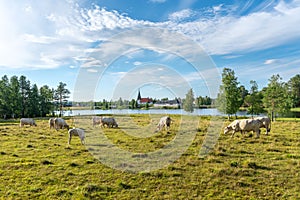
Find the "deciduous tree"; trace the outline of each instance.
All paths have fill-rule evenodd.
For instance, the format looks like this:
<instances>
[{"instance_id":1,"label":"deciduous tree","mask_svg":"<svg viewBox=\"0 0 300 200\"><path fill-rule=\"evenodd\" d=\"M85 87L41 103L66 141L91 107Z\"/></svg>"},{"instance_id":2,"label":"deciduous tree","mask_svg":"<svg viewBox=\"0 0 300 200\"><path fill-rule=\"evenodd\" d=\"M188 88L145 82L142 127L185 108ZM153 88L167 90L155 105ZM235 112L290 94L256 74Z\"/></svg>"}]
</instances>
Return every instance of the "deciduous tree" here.
<instances>
[{"instance_id":1,"label":"deciduous tree","mask_svg":"<svg viewBox=\"0 0 300 200\"><path fill-rule=\"evenodd\" d=\"M221 112L228 115L228 119L230 119L230 116L238 111L241 104L240 97L241 96L240 91L238 87L239 81L238 83L237 78L235 75L234 71L228 68L224 68L222 74L222 85L221 83L216 103L217 109Z\"/></svg>"},{"instance_id":2,"label":"deciduous tree","mask_svg":"<svg viewBox=\"0 0 300 200\"><path fill-rule=\"evenodd\" d=\"M191 88L186 95L186 97L183 103L183 109L187 112L193 112L194 110L194 100L195 100L193 91Z\"/></svg>"},{"instance_id":3,"label":"deciduous tree","mask_svg":"<svg viewBox=\"0 0 300 200\"><path fill-rule=\"evenodd\" d=\"M289 93L288 94L288 89L287 84L285 84L282 80L282 79L278 73L277 75L273 75L269 80L269 82L266 88L264 88L263 93L264 97L263 98L263 102L264 106L270 115L271 115L272 121L274 121L275 115L280 113L281 114L291 111L290 110L292 102L292 99Z\"/></svg>"}]
</instances>

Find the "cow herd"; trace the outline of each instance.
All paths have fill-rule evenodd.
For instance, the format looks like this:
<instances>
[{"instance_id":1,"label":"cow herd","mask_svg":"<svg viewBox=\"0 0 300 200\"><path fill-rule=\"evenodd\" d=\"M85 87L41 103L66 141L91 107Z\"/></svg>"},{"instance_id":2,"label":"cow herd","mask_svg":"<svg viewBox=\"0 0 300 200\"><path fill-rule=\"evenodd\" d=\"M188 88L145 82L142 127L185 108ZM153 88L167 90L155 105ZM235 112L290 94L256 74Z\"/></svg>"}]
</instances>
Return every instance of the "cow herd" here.
<instances>
[{"instance_id":1,"label":"cow herd","mask_svg":"<svg viewBox=\"0 0 300 200\"><path fill-rule=\"evenodd\" d=\"M70 127L63 118L50 118L48 122L50 130L51 129L56 129L57 131L60 129L67 129L69 137L68 144L70 144L73 135L74 136L78 136L80 139L82 144L84 144L85 134L84 130L80 128L74 128L70 129ZM118 123L116 122L115 118L111 117L93 116L92 119L92 124L94 128L97 124L101 127L116 128L118 127ZM164 127L167 131L168 130L170 129L171 119L169 116L166 116L161 118L157 126L157 130L155 131L161 131ZM31 118L21 118L20 121L20 127L22 127L25 125L33 126L37 126L36 122Z\"/></svg>"},{"instance_id":2,"label":"cow herd","mask_svg":"<svg viewBox=\"0 0 300 200\"><path fill-rule=\"evenodd\" d=\"M266 128L266 134L270 133L271 126L271 121L269 117L258 117L254 118L248 119L235 120L223 129L225 134L232 132L231 138L235 133L240 131L242 135L246 132L252 131L256 133L257 139L260 135L260 128ZM49 118L49 128L52 129L52 128L57 130L62 129L67 129L69 137L68 143L69 145L73 136L78 136L80 139L82 144L84 144L85 134L84 130L80 128L74 128L70 129L70 127L63 118ZM118 123L116 122L115 118L111 117L94 116L92 119L92 125L94 128L97 124L101 127L116 128L118 127ZM163 130L164 127L167 132L170 128L172 120L169 116L161 117L157 126L156 132ZM24 125L37 126L33 118L20 118L20 127L23 127Z\"/></svg>"},{"instance_id":3,"label":"cow herd","mask_svg":"<svg viewBox=\"0 0 300 200\"><path fill-rule=\"evenodd\" d=\"M233 137L235 133L236 132L240 131L242 135L246 132L252 131L256 133L256 137L259 138L260 134L260 128L265 128L266 130L266 134L268 134L270 132L271 128L271 121L269 117L255 117L257 118L247 119L235 120L227 126L224 129L224 134L226 134L232 131L232 133L231 137Z\"/></svg>"}]
</instances>

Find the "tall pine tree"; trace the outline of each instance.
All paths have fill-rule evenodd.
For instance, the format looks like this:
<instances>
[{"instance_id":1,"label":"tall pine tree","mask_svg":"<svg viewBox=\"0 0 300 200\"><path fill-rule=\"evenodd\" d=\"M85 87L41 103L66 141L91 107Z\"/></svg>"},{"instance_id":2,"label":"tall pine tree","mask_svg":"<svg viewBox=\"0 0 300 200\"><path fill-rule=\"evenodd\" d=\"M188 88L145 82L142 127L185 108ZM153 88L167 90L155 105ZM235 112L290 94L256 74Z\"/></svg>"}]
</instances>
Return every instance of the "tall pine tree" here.
<instances>
[{"instance_id":1,"label":"tall pine tree","mask_svg":"<svg viewBox=\"0 0 300 200\"><path fill-rule=\"evenodd\" d=\"M57 102L59 109L60 113L59 111L59 116L62 116L63 112L63 107L66 103L68 98L69 98L70 91L66 88L66 84L62 82L59 82L59 84L56 90L55 89L54 98Z\"/></svg>"}]
</instances>

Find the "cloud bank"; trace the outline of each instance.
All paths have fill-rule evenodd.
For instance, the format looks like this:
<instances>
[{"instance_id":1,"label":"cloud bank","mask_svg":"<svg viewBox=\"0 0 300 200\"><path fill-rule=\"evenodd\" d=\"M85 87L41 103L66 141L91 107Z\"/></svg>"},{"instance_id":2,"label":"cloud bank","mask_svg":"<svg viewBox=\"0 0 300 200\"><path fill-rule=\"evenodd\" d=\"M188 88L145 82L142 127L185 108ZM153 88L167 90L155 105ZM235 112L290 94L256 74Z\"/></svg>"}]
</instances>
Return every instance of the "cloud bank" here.
<instances>
[{"instance_id":1,"label":"cloud bank","mask_svg":"<svg viewBox=\"0 0 300 200\"><path fill-rule=\"evenodd\" d=\"M11 1L0 1L0 25L1 29L0 36L0 68L54 68L67 65L72 66L80 65L78 58L84 59L89 52L97 51L100 44L108 40L112 36L128 29L153 27L158 28L163 28L180 33L198 43L211 55L240 54L274 47L295 41L300 39L300 1L296 0L288 2L281 1L271 5L271 9L263 9L243 15L237 15L233 14L234 6L228 7L221 5L207 8L205 12L186 9L169 14L169 21L155 22L132 19L126 15L97 6L90 8L84 8L70 0L55 1L45 0L34 4L30 1L15 2ZM163 3L165 0L152 0L152 2ZM152 35L144 35L146 42ZM93 65L98 63L94 60L89 64Z\"/></svg>"}]
</instances>

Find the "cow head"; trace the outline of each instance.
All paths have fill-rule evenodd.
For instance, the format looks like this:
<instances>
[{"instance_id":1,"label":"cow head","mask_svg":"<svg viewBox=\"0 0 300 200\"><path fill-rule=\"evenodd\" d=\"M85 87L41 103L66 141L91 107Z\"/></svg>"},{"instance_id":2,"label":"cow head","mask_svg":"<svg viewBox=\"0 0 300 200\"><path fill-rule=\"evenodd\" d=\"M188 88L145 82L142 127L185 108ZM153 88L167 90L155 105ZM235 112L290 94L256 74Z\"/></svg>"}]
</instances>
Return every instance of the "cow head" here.
<instances>
[{"instance_id":1,"label":"cow head","mask_svg":"<svg viewBox=\"0 0 300 200\"><path fill-rule=\"evenodd\" d=\"M231 126L228 126L224 128L224 134L226 134L233 130Z\"/></svg>"}]
</instances>

